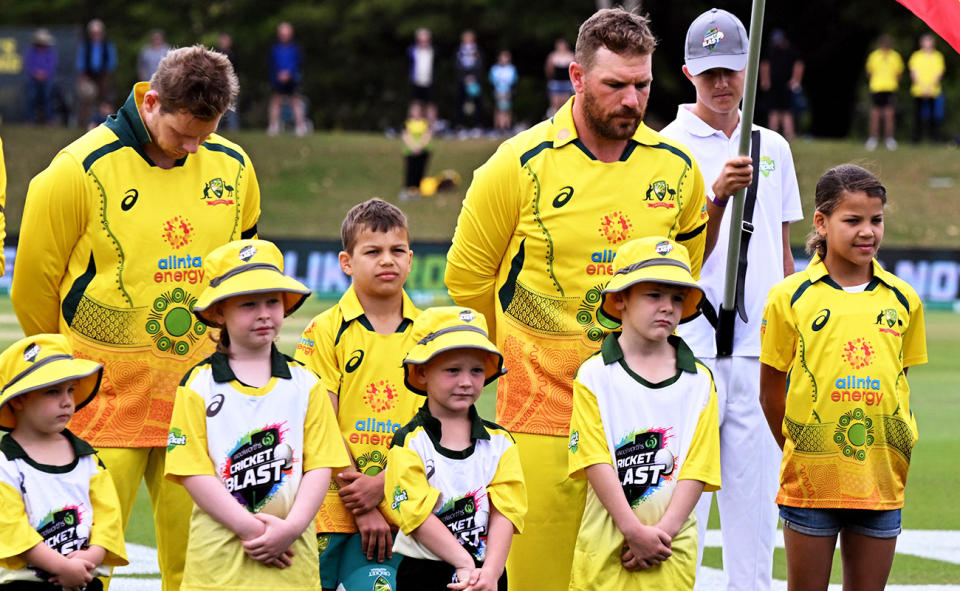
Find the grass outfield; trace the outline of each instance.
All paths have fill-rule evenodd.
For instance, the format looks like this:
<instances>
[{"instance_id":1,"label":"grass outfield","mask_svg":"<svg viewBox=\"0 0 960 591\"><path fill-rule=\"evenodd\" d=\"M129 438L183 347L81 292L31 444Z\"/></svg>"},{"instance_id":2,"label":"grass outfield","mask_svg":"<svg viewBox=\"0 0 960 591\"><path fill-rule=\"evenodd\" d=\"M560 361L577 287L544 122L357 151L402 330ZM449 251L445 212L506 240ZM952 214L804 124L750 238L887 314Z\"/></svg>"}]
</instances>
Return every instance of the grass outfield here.
<instances>
[{"instance_id":1,"label":"grass outfield","mask_svg":"<svg viewBox=\"0 0 960 591\"><path fill-rule=\"evenodd\" d=\"M337 238L343 214L354 204L373 195L395 202L402 180L401 141L374 134L346 133L317 133L301 139L290 136L266 137L262 132L244 131L229 135L246 149L254 163L264 199L260 229L262 235L272 237ZM824 170L839 163L854 161L874 170L884 182L890 195L885 241L886 245L946 248L960 248L960 216L943 214L957 210L956 202L960 201L960 151L954 148L904 145L897 151L866 152L860 142L833 140L797 141L792 145L806 220L791 227L791 243L802 244L810 224L815 183ZM438 140L433 143L433 155L428 170L433 173L449 168L458 171L464 181L457 191L402 204L410 220L412 235L416 240L446 240L452 236L460 202L474 170L492 154L499 142L494 140ZM28 180L47 165L55 153L79 134L79 130L14 126L3 126L2 133L9 182L6 209L8 234L17 234Z\"/></svg>"},{"instance_id":2,"label":"grass outfield","mask_svg":"<svg viewBox=\"0 0 960 591\"><path fill-rule=\"evenodd\" d=\"M930 363L910 371L912 405L920 427L921 438L914 450L903 518L903 529L960 530L960 509L955 502L955 491L960 489L960 479L953 451L960 447L960 434L956 427L960 412L960 401L950 384L960 383L960 366L956 361L960 356L960 315L948 312L934 311L927 314L927 332ZM960 565L908 555L898 554L893 566L890 583L914 585L955 583L960 581ZM145 490L141 489L127 533L127 541L155 547L150 505ZM292 352L301 331L313 316L332 303L311 299L286 322L280 336L281 351ZM0 297L0 346L5 347L20 335L8 297ZM493 418L495 398L494 389L488 388L478 403L481 415ZM776 578L785 579L785 563L783 549L778 549L775 554L774 573ZM704 564L716 568L721 566L720 548L707 548ZM840 583L840 570L838 565L833 572L834 582ZM714 514L709 527L716 528L718 524Z\"/></svg>"}]
</instances>

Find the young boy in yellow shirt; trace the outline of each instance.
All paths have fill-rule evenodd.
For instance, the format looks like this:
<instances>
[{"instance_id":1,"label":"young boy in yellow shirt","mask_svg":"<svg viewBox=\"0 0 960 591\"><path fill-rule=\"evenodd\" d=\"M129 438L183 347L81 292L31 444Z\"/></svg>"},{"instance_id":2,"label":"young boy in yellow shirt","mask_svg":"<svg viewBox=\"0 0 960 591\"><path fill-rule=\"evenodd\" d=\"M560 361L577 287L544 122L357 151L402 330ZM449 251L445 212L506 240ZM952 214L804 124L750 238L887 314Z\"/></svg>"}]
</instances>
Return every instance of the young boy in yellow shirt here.
<instances>
[{"instance_id":1,"label":"young boy in yellow shirt","mask_svg":"<svg viewBox=\"0 0 960 591\"><path fill-rule=\"evenodd\" d=\"M76 410L89 402L99 389L103 369L99 363L74 358L66 337L55 334L39 334L19 340L0 355L0 383L4 384L0 398L0 429L11 432L0 438L0 521L3 525L0 535L0 589L77 589L100 590L109 572L107 567L127 565L121 522L120 504L112 479L91 446L71 433L66 426Z\"/></svg>"},{"instance_id":2,"label":"young boy in yellow shirt","mask_svg":"<svg viewBox=\"0 0 960 591\"><path fill-rule=\"evenodd\" d=\"M527 508L526 490L517 447L512 436L503 428L479 417L474 404L485 387L504 373L503 356L489 340L484 316L464 307L439 307L425 310L413 324L416 343L403 361L407 388L427 397L414 418L397 433L389 451L384 491L401 529L394 548L403 558L397 571L397 591L507 591L507 579L504 568L514 532L521 533Z\"/></svg>"},{"instance_id":3,"label":"young boy in yellow shirt","mask_svg":"<svg viewBox=\"0 0 960 591\"><path fill-rule=\"evenodd\" d=\"M419 313L402 288L413 264L407 221L401 209L375 197L351 208L340 229L343 249L339 256L342 270L352 277L352 284L336 305L314 318L303 334L294 357L319 374L327 387L353 466L333 477L331 489L316 518L323 589L334 590L341 584L347 589L395 588L395 574L399 558L392 555L394 525L385 516L383 501L383 476L387 452L394 433L413 416L421 400L404 387L402 364L403 354L413 346L411 325Z\"/></svg>"},{"instance_id":4,"label":"young boy in yellow shirt","mask_svg":"<svg viewBox=\"0 0 960 591\"><path fill-rule=\"evenodd\" d=\"M575 549L569 589L573 591L616 591L636 588L693 590L697 563L697 526L693 510L702 492L720 489L718 407L711 371L696 359L684 341L673 334L679 320L695 313L703 292L690 273L690 263L686 248L667 238L649 237L627 242L616 252L616 271L603 292L602 314L623 329L606 336L599 352L582 363L575 378L568 458L571 477L586 477L590 485Z\"/></svg>"}]
</instances>

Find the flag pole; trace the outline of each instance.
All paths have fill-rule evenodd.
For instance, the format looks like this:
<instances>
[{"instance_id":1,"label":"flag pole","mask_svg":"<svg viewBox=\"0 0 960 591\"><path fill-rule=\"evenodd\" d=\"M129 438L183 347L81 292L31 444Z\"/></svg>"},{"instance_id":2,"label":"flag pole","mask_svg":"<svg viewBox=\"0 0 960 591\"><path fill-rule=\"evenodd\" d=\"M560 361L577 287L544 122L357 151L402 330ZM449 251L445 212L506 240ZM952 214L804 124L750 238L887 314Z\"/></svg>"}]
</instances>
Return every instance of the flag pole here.
<instances>
[{"instance_id":1,"label":"flag pole","mask_svg":"<svg viewBox=\"0 0 960 591\"><path fill-rule=\"evenodd\" d=\"M739 146L739 155L750 155L752 123L754 112L759 65L759 57L762 35L765 0L753 0L750 24L748 57L742 110ZM727 316L732 324L735 311L737 274L741 237L742 223L745 203L746 187L736 192L732 200L732 207L726 267L724 296L721 305L720 316ZM753 176L759 174L759 170L753 170Z\"/></svg>"}]
</instances>

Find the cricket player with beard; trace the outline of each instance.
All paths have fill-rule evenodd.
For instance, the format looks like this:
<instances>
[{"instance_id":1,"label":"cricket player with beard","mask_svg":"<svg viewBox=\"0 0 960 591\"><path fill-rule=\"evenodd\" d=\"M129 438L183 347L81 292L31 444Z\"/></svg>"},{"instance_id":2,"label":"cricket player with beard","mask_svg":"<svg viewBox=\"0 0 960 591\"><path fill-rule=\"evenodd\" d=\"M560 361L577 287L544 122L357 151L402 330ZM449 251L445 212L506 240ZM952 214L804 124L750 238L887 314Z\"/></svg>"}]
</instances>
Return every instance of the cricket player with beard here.
<instances>
[{"instance_id":1,"label":"cricket player with beard","mask_svg":"<svg viewBox=\"0 0 960 591\"><path fill-rule=\"evenodd\" d=\"M551 118L508 140L476 172L462 209L448 258L445 282L455 303L480 310L488 319L509 371L499 383L496 421L512 432L518 444L529 496L526 530L514 540L507 566L511 588L557 590L568 588L574 545L585 500L585 483L567 478L567 454L574 374L583 360L598 350L605 335L614 327L597 316L602 290L614 272L613 257L618 246L632 239L654 235L668 237L688 248L693 276L698 276L704 254L707 221L703 181L695 161L683 146L647 128L643 121L652 81L652 56L656 43L647 19L616 8L599 11L581 25L570 75L576 94Z\"/></svg>"}]
</instances>

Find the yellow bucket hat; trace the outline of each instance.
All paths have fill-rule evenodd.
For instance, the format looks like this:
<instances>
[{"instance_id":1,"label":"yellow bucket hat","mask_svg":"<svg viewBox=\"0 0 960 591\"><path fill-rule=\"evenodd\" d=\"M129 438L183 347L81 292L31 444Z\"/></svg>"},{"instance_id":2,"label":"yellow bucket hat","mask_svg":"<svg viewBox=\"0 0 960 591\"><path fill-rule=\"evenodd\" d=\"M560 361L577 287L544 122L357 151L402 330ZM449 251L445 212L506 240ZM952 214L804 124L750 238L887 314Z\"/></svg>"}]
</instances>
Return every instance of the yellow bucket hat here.
<instances>
[{"instance_id":1,"label":"yellow bucket hat","mask_svg":"<svg viewBox=\"0 0 960 591\"><path fill-rule=\"evenodd\" d=\"M218 302L234 296L276 292L283 292L285 317L295 311L311 292L305 285L283 273L283 257L277 246L268 241L248 239L231 242L215 249L206 258L203 265L205 276L212 278L193 307L194 314L207 325L218 326L207 314L210 308Z\"/></svg>"},{"instance_id":2,"label":"yellow bucket hat","mask_svg":"<svg viewBox=\"0 0 960 591\"><path fill-rule=\"evenodd\" d=\"M468 308L452 306L430 308L422 312L415 320L413 326L413 337L418 341L404 359L405 383L410 390L418 394L426 395L426 386L413 370L412 366L425 364L439 354L448 351L461 348L478 349L487 352L485 386L507 372L503 365L503 356L489 339L484 315Z\"/></svg>"},{"instance_id":3,"label":"yellow bucket hat","mask_svg":"<svg viewBox=\"0 0 960 591\"><path fill-rule=\"evenodd\" d=\"M635 284L643 282L663 283L690 288L681 315L682 319L690 318L696 313L704 293L691 274L688 251L685 247L671 240L661 237L646 237L628 242L618 249L615 259L615 272L606 287L602 290L603 298L598 314L618 324L622 321L608 294L623 291Z\"/></svg>"},{"instance_id":4,"label":"yellow bucket hat","mask_svg":"<svg viewBox=\"0 0 960 591\"><path fill-rule=\"evenodd\" d=\"M18 340L0 355L0 381L3 385L0 395L0 429L11 430L16 427L16 418L11 407L7 403L15 397L34 391L58 385L71 380L78 380L74 393L75 410L79 410L91 400L99 388L103 369L99 363L73 357L71 348L65 336L58 334L38 334Z\"/></svg>"}]
</instances>

